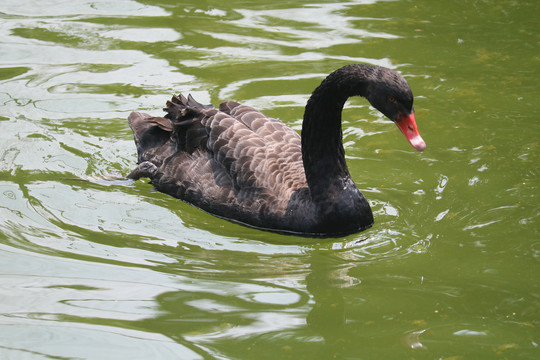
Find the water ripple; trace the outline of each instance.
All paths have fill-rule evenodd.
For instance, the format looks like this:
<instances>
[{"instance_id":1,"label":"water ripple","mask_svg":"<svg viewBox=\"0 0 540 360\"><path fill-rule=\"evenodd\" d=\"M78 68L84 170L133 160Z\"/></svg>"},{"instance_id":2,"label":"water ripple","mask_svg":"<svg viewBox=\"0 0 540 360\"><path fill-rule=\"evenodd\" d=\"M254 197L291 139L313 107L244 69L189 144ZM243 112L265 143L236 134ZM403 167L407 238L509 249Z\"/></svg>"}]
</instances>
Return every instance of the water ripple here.
<instances>
[{"instance_id":1,"label":"water ripple","mask_svg":"<svg viewBox=\"0 0 540 360\"><path fill-rule=\"evenodd\" d=\"M0 253L0 314L0 357L129 358L365 358L367 353L376 358L442 357L530 355L538 351L535 329L540 296L533 280L540 256L538 221L538 148L532 53L535 19L524 16L532 6L525 2L496 7L476 2L477 16L465 2L411 6L409 2L364 0L333 3L274 2L265 4L224 3L108 1L36 2L7 0L0 5L0 85ZM300 130L303 107L310 93L330 70L354 61L401 69L413 87L417 120L431 145L423 155L412 152L393 125L361 99L350 99L343 114L344 142L349 170L374 210L376 224L365 232L336 239L305 239L259 231L218 219L155 190L145 181L103 184L85 181L106 174L127 174L136 163L136 151L125 116L133 109L158 115L171 93L191 93L203 103L237 100L256 107ZM522 20L500 26L500 18Z\"/></svg>"}]
</instances>

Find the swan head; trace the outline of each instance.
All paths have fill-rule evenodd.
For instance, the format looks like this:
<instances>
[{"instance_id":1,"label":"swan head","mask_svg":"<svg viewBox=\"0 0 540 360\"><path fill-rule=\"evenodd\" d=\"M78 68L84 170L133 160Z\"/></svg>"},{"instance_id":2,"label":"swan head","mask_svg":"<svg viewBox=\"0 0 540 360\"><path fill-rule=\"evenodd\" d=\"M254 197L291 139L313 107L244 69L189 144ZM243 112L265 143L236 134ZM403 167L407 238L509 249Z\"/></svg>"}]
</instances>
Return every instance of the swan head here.
<instances>
[{"instance_id":1,"label":"swan head","mask_svg":"<svg viewBox=\"0 0 540 360\"><path fill-rule=\"evenodd\" d=\"M367 88L366 99L378 110L397 125L412 146L419 151L425 151L426 145L418 131L414 115L413 100L413 95L409 85L402 75L395 71L387 68L378 67L376 72L371 75L369 84Z\"/></svg>"}]
</instances>

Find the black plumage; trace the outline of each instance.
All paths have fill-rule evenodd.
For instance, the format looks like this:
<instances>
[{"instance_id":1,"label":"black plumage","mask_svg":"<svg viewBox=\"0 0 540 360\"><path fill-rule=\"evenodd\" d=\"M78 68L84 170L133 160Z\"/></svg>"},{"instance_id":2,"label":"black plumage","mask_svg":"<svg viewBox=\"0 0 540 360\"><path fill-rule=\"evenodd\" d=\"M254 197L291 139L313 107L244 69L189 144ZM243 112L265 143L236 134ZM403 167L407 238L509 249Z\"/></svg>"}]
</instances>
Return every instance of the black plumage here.
<instances>
[{"instance_id":1,"label":"black plumage","mask_svg":"<svg viewBox=\"0 0 540 360\"><path fill-rule=\"evenodd\" d=\"M165 117L155 117L137 112L130 113L128 120L133 131L138 154L139 166L127 177L136 178L147 176L158 190L183 200L215 215L258 228L308 236L338 236L364 230L374 224L371 208L350 177L345 161L341 129L341 112L347 98L356 95L364 96L383 113L399 124L403 118L415 117L412 107L412 93L406 81L396 71L371 65L348 65L330 74L313 93L306 106L301 138L299 134L280 121L269 117L250 107L232 101L224 102L217 109L210 105L199 104L190 96L174 96L167 104ZM425 146L422 140L423 146L413 144L420 152Z\"/></svg>"}]
</instances>

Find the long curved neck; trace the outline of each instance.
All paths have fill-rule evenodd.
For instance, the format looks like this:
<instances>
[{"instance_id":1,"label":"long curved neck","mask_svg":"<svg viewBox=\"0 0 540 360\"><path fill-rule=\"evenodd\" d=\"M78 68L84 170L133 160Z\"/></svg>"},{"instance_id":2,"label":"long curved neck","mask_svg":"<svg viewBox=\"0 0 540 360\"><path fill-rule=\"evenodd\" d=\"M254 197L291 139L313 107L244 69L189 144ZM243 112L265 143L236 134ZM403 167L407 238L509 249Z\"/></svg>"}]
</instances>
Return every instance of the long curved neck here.
<instances>
[{"instance_id":1,"label":"long curved neck","mask_svg":"<svg viewBox=\"0 0 540 360\"><path fill-rule=\"evenodd\" d=\"M374 67L367 65L352 65L337 70L329 75L313 93L308 101L305 110L302 129L302 153L306 179L312 194L324 194L336 186L340 186L351 177L346 164L342 138L341 115L344 104L349 97L357 95L366 96L369 80L369 76Z\"/></svg>"}]
</instances>

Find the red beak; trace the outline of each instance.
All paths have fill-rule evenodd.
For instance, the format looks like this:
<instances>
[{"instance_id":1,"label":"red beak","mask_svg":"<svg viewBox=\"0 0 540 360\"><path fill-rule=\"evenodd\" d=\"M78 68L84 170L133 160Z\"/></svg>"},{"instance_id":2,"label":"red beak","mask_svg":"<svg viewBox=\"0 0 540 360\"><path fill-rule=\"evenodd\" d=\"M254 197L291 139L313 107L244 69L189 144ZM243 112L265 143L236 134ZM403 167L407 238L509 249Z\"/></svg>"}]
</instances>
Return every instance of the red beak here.
<instances>
[{"instance_id":1,"label":"red beak","mask_svg":"<svg viewBox=\"0 0 540 360\"><path fill-rule=\"evenodd\" d=\"M409 142L416 150L421 152L425 150L426 144L418 132L416 123L414 113L409 114L411 115L406 115L400 114L397 119L396 124L402 132Z\"/></svg>"}]
</instances>

